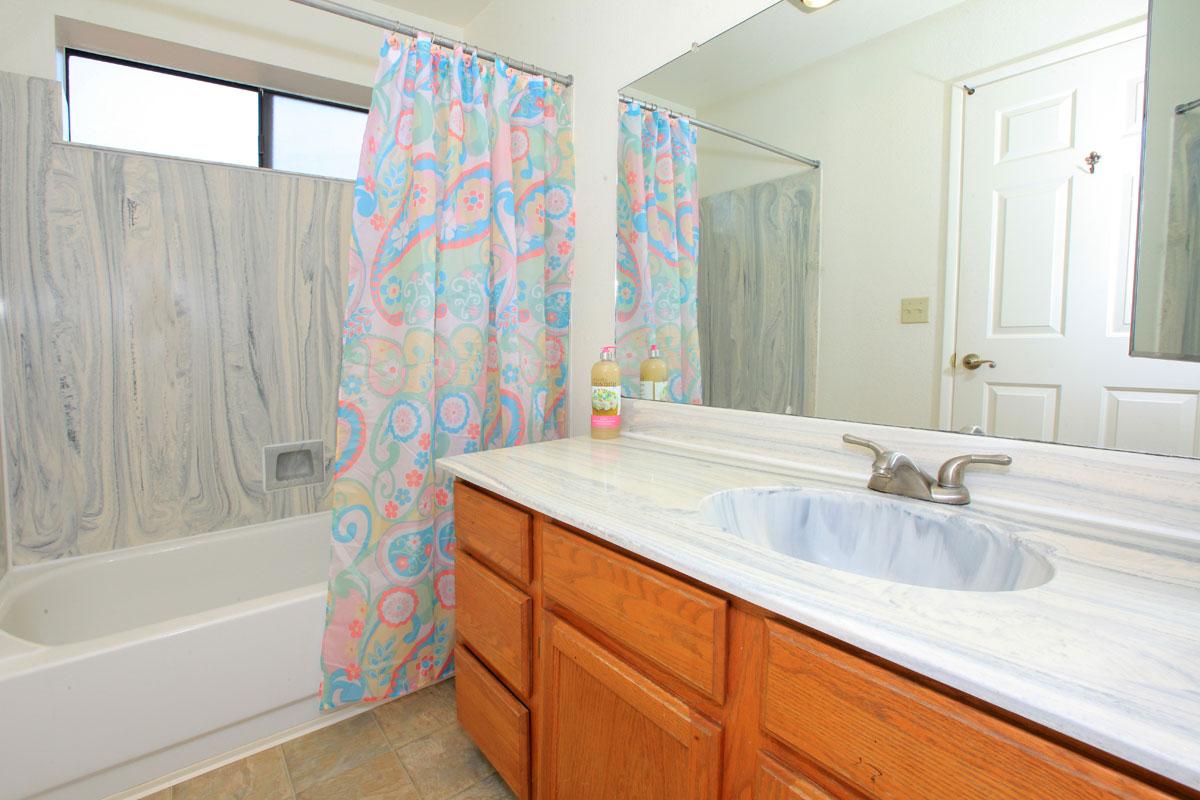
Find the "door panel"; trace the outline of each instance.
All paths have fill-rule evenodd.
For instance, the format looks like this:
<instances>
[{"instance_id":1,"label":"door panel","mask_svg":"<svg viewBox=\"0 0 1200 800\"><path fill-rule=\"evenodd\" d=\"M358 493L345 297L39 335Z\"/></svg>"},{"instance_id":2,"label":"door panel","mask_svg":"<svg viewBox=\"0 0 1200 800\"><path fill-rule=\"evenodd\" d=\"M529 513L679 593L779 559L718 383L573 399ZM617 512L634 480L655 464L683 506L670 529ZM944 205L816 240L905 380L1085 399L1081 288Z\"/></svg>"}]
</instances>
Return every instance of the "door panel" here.
<instances>
[{"instance_id":1,"label":"door panel","mask_svg":"<svg viewBox=\"0 0 1200 800\"><path fill-rule=\"evenodd\" d=\"M1056 440L1060 386L1048 386L1001 384L988 382L985 399L986 405L983 416L985 430L995 435L1017 438L1050 441Z\"/></svg>"},{"instance_id":2,"label":"door panel","mask_svg":"<svg viewBox=\"0 0 1200 800\"><path fill-rule=\"evenodd\" d=\"M1010 161L1074 147L1075 93L1070 92L1064 95L1005 110L998 115L999 142L997 162Z\"/></svg>"},{"instance_id":3,"label":"door panel","mask_svg":"<svg viewBox=\"0 0 1200 800\"><path fill-rule=\"evenodd\" d=\"M542 785L546 800L606 800L619 797L625 800L715 800L718 793L720 754L720 729L592 640L549 613L545 625L544 740L542 744Z\"/></svg>"},{"instance_id":4,"label":"door panel","mask_svg":"<svg viewBox=\"0 0 1200 800\"><path fill-rule=\"evenodd\" d=\"M1200 410L1195 401L1200 383L1200 365L1129 357L1128 352L1141 148L1141 100L1144 95L1144 38L1138 38L977 87L964 101L962 188L959 282L952 430L978 424L993 435L1195 456L1200 455ZM968 352L996 363L970 371L960 363ZM1086 159L1093 151L1101 156L1091 172Z\"/></svg>"},{"instance_id":5,"label":"door panel","mask_svg":"<svg viewBox=\"0 0 1200 800\"><path fill-rule=\"evenodd\" d=\"M1062 327L1067 238L1071 179L1008 187L996 191L996 253L993 269L992 302L994 309L991 336L1062 335Z\"/></svg>"},{"instance_id":6,"label":"door panel","mask_svg":"<svg viewBox=\"0 0 1200 800\"><path fill-rule=\"evenodd\" d=\"M1171 392L1140 389L1106 388L1102 402L1104 410L1105 427L1104 446L1125 449L1150 449L1155 452L1177 455L1194 455L1197 451L1197 421L1200 391Z\"/></svg>"}]
</instances>

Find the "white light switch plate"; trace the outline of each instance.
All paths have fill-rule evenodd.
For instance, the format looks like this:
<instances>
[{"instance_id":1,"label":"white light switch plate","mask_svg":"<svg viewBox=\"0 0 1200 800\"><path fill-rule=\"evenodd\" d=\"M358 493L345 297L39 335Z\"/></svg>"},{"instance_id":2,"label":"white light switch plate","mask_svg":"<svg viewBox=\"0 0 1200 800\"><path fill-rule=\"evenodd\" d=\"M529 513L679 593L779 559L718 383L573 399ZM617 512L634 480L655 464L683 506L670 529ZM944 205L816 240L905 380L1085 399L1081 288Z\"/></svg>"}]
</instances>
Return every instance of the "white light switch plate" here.
<instances>
[{"instance_id":1,"label":"white light switch plate","mask_svg":"<svg viewBox=\"0 0 1200 800\"><path fill-rule=\"evenodd\" d=\"M901 307L900 320L902 324L929 323L929 297L901 298Z\"/></svg>"}]
</instances>

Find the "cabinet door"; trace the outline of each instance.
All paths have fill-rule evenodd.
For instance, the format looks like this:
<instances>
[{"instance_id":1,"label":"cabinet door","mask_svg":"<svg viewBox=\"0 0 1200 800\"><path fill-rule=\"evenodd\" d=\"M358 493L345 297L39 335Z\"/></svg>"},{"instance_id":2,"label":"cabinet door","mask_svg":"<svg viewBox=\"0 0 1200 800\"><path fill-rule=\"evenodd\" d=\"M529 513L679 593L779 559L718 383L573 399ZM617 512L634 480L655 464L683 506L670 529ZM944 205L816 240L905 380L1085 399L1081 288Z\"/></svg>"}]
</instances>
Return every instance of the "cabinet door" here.
<instances>
[{"instance_id":1,"label":"cabinet door","mask_svg":"<svg viewBox=\"0 0 1200 800\"><path fill-rule=\"evenodd\" d=\"M545 800L686 800L715 800L718 794L720 759L720 729L589 638L549 613L545 624L545 677L542 782Z\"/></svg>"},{"instance_id":2,"label":"cabinet door","mask_svg":"<svg viewBox=\"0 0 1200 800\"><path fill-rule=\"evenodd\" d=\"M754 800L834 800L834 796L805 776L789 769L765 753L760 753L755 779Z\"/></svg>"}]
</instances>

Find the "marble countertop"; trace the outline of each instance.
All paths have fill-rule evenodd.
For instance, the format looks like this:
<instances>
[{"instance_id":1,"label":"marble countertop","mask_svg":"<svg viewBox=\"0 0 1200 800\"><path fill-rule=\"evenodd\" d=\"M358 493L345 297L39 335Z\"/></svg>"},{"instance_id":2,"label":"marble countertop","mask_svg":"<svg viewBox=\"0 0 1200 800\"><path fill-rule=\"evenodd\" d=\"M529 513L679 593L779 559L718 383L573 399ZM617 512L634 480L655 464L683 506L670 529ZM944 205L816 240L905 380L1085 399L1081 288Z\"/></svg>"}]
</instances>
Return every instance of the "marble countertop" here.
<instances>
[{"instance_id":1,"label":"marble countertop","mask_svg":"<svg viewBox=\"0 0 1200 800\"><path fill-rule=\"evenodd\" d=\"M1004 524L1053 563L1055 576L1043 586L1016 592L977 593L926 588L859 576L777 554L733 536L705 522L698 511L701 499L718 490L755 486L794 486L866 492L867 459L858 483L814 469L696 452L664 442L634 436L600 442L584 437L448 458L438 464L461 478L697 580L1185 784L1200 789L1200 544L1194 536L1155 535L1070 517L1047 518L1041 509L977 501L961 513Z\"/></svg>"}]
</instances>

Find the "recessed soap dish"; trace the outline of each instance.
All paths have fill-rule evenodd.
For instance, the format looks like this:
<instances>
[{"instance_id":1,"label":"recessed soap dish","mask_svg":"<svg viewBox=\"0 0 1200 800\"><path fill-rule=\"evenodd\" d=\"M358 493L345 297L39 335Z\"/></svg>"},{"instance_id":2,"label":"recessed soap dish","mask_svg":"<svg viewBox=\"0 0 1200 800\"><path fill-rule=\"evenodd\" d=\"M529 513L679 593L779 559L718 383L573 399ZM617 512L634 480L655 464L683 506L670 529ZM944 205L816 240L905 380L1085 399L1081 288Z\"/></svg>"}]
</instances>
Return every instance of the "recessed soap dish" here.
<instances>
[{"instance_id":1,"label":"recessed soap dish","mask_svg":"<svg viewBox=\"0 0 1200 800\"><path fill-rule=\"evenodd\" d=\"M267 445L263 450L263 482L265 490L270 491L324 483L325 469L322 439L301 442Z\"/></svg>"}]
</instances>

